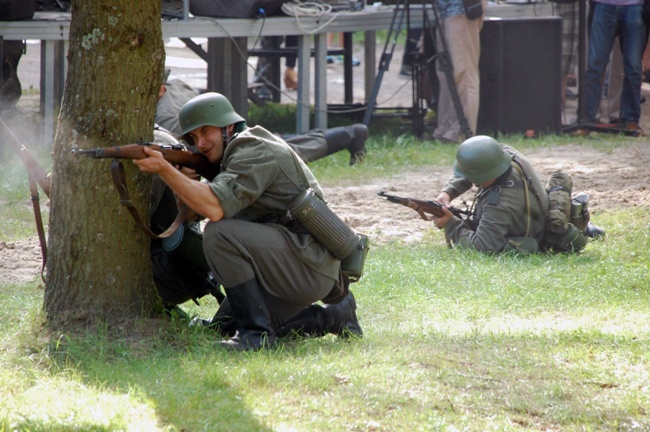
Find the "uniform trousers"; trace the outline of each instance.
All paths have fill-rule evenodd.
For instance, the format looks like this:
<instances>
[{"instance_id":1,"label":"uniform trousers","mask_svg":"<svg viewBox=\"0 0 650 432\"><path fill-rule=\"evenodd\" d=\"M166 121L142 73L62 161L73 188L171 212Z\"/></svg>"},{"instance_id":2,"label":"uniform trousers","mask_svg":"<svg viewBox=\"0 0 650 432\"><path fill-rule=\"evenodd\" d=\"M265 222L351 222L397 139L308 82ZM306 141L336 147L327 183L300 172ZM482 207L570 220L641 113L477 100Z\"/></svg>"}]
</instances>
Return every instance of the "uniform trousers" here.
<instances>
[{"instance_id":1,"label":"uniform trousers","mask_svg":"<svg viewBox=\"0 0 650 432\"><path fill-rule=\"evenodd\" d=\"M306 307L324 298L333 288L335 281L320 274L306 264L297 256L285 235L273 224L265 224L233 219L226 219L206 224L203 235L203 245L205 254L210 267L218 281L227 289L232 288L249 281L255 279L260 287L270 313L272 325L277 327Z\"/></svg>"}]
</instances>

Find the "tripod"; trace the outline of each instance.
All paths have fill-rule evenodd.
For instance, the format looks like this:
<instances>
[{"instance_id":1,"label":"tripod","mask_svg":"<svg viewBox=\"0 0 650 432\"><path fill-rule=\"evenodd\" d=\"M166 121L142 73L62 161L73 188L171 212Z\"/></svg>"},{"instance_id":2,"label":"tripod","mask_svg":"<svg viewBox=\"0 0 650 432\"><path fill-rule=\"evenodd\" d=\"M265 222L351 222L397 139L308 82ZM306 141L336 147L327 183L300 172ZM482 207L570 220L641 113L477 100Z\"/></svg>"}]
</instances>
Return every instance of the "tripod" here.
<instances>
[{"instance_id":1,"label":"tripod","mask_svg":"<svg viewBox=\"0 0 650 432\"><path fill-rule=\"evenodd\" d=\"M432 10L435 21L435 27L438 31L441 49L436 51L434 56L439 62L439 69L444 73L456 114L460 125L461 131L467 138L473 135L462 107L453 75L453 68L442 28L437 7L434 0L422 1L423 9L423 27L429 34L430 40L435 40L434 29L427 11ZM384 73L388 70L397 41L398 36L403 24L405 15L407 20L407 28L410 27L410 0L397 0L394 13L381 57L377 75L367 106L363 121L364 125L368 126L374 109ZM420 68L416 67L413 74L414 78L413 93L420 90ZM417 119L421 119L422 108L415 102L418 95L414 93L413 98L417 113L412 113ZM421 124L419 121L416 125L416 132L421 133ZM430 58L427 62L434 59Z\"/></svg>"},{"instance_id":2,"label":"tripod","mask_svg":"<svg viewBox=\"0 0 650 432\"><path fill-rule=\"evenodd\" d=\"M579 0L579 12L578 32L579 36L578 49L578 117L576 123L563 128L564 133L571 134L583 131L590 132L598 132L622 134L629 136L639 136L641 132L634 130L628 130L623 127L604 126L591 123L586 117L585 106L585 89L584 85L587 59L587 26L586 19L587 11L586 0Z\"/></svg>"}]
</instances>

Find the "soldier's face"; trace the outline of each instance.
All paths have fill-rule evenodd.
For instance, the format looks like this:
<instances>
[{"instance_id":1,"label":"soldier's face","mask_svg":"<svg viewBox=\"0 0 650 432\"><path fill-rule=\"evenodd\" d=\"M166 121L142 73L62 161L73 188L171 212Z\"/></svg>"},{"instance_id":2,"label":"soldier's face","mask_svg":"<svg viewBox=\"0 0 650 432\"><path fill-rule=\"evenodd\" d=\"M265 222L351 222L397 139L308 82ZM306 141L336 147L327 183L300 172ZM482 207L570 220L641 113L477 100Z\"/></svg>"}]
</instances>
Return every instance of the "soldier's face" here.
<instances>
[{"instance_id":1,"label":"soldier's face","mask_svg":"<svg viewBox=\"0 0 650 432\"><path fill-rule=\"evenodd\" d=\"M208 159L212 163L216 163L222 158L224 150L222 128L207 126L202 126L190 132L189 134L196 146Z\"/></svg>"}]
</instances>

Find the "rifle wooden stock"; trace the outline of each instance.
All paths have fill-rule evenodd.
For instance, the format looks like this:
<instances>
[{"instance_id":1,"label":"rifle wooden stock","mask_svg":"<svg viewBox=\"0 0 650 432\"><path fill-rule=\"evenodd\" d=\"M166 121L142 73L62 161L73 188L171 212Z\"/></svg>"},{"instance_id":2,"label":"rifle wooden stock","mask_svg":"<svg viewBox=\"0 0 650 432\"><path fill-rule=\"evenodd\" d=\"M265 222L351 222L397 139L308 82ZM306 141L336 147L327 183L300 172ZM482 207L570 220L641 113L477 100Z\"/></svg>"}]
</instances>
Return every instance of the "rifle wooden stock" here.
<instances>
[{"instance_id":1,"label":"rifle wooden stock","mask_svg":"<svg viewBox=\"0 0 650 432\"><path fill-rule=\"evenodd\" d=\"M7 132L9 139L6 141L19 157L25 166L28 173L41 188L48 198L50 194L50 179L47 173L40 163L34 158L26 147L20 143L18 139L2 119L0 119L0 123Z\"/></svg>"},{"instance_id":2,"label":"rifle wooden stock","mask_svg":"<svg viewBox=\"0 0 650 432\"><path fill-rule=\"evenodd\" d=\"M443 204L436 201L422 200L391 195L386 194L384 190L381 190L378 194L379 196L387 198L388 201L406 206L414 210L425 220L431 220L425 214L430 214L438 218L444 216L442 209L442 207L447 207L453 215L465 219L469 214L469 212L452 206L446 206Z\"/></svg>"},{"instance_id":3,"label":"rifle wooden stock","mask_svg":"<svg viewBox=\"0 0 650 432\"><path fill-rule=\"evenodd\" d=\"M109 158L126 159L142 159L147 157L143 149L145 146L153 150L161 152L166 160L172 164L194 169L199 175L211 181L218 173L219 169L217 164L212 164L203 154L186 151L182 145L175 145L144 142L145 143L129 144L114 147L98 148L87 150L82 150L75 147L72 151L74 154L85 155L95 159Z\"/></svg>"}]
</instances>

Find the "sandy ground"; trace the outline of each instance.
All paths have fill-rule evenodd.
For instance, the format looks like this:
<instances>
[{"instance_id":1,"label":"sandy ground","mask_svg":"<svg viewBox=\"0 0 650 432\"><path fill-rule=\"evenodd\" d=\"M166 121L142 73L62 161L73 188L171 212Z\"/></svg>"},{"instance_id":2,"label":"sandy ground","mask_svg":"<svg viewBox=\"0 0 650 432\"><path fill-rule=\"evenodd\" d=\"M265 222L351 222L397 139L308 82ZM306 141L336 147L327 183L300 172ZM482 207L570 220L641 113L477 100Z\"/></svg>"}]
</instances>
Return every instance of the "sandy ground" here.
<instances>
[{"instance_id":1,"label":"sandy ground","mask_svg":"<svg viewBox=\"0 0 650 432\"><path fill-rule=\"evenodd\" d=\"M574 192L586 192L591 196L590 207L596 215L601 210L613 207L637 207L650 208L650 194L647 188L650 183L650 146L648 138L629 138L629 144L608 152L600 151L581 144L583 138L576 138L575 143L558 150L550 148L536 150L528 154L544 181L553 170L561 169L573 176ZM421 220L415 212L405 207L390 203L376 195L382 188L393 194L433 200L450 173L450 166L428 166L392 177L370 179L362 186L326 188L326 195L333 208L354 228L371 236L371 241L376 244L396 239L415 241L421 238L428 230L435 229L431 223ZM13 242L0 242L0 283L32 281L40 273L41 259L37 237L28 240ZM398 94L405 107L411 102L410 88L407 79L399 76L399 61L394 61L396 65L390 68L384 78L380 96ZM31 85L35 87L33 67L37 67L38 49L29 46L27 57L19 69L25 89ZM333 64L328 69L328 85L332 99L342 97L341 82L342 64ZM172 66L172 74L189 80L197 79L194 85L200 87L201 74L206 74L197 64L191 68ZM643 93L649 101L642 105L641 127L650 132L650 84L643 85ZM178 48L168 47L168 59L183 65L191 64L190 55ZM362 74L360 70L355 76L355 96L362 95ZM569 102L567 112L570 117L575 112L575 102ZM401 59L401 48L397 47L394 59ZM361 56L360 48L355 48L355 55ZM608 140L606 133L601 139ZM31 205L27 200L24 205Z\"/></svg>"}]
</instances>

